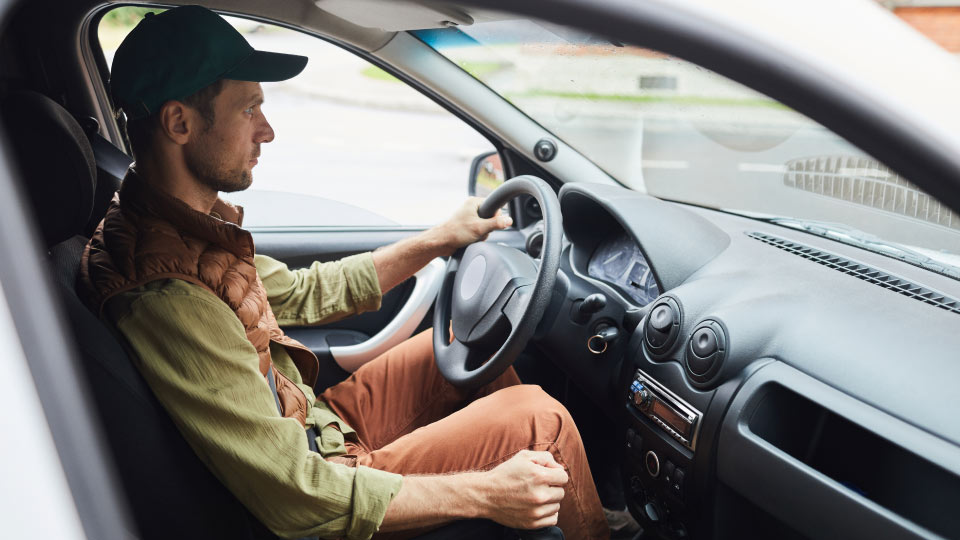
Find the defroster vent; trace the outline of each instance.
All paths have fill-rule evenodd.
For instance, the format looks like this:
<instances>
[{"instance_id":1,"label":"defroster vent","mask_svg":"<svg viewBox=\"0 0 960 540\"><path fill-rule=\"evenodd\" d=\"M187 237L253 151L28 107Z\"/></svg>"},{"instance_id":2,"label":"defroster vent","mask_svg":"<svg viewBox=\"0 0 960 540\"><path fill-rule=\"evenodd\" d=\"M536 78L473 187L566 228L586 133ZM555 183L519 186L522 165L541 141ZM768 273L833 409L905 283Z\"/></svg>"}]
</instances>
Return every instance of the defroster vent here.
<instances>
[{"instance_id":1,"label":"defroster vent","mask_svg":"<svg viewBox=\"0 0 960 540\"><path fill-rule=\"evenodd\" d=\"M777 248L799 256L827 267L920 301L960 315L960 300L924 287L905 279L891 275L880 270L854 261L838 255L820 250L798 243L774 236L757 232L747 232L748 236Z\"/></svg>"}]
</instances>

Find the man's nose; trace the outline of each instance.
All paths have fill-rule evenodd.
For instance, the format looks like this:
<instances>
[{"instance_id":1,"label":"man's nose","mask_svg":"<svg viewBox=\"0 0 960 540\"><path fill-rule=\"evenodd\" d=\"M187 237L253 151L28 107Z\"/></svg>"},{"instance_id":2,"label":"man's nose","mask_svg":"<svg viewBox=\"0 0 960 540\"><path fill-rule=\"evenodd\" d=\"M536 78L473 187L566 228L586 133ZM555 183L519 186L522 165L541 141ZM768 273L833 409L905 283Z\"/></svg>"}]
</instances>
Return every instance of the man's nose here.
<instances>
[{"instance_id":1,"label":"man's nose","mask_svg":"<svg viewBox=\"0 0 960 540\"><path fill-rule=\"evenodd\" d=\"M261 122L256 133L256 143L270 143L274 138L274 132L271 126L262 113L261 114Z\"/></svg>"}]
</instances>

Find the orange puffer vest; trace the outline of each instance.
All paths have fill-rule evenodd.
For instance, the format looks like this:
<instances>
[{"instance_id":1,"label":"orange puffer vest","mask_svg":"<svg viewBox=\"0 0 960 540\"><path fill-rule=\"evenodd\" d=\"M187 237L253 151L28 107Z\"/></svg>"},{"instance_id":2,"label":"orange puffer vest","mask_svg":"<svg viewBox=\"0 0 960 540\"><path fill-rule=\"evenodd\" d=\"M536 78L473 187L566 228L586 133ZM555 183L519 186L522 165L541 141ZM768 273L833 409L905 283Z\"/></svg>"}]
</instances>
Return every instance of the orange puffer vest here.
<instances>
[{"instance_id":1,"label":"orange puffer vest","mask_svg":"<svg viewBox=\"0 0 960 540\"><path fill-rule=\"evenodd\" d=\"M84 252L81 263L79 281L86 303L99 315L110 297L159 279L180 279L202 286L217 296L231 308L245 328L246 336L258 351L260 372L266 377L272 366L269 343L276 342L288 351L306 384L313 386L319 367L317 357L306 347L285 335L278 325L269 305L266 292L254 265L254 246L251 234L241 228L242 209L218 199L210 215L196 211L181 201L147 185L131 169ZM272 369L283 416L295 418L303 425L307 415L307 399L303 392L276 368Z\"/></svg>"}]
</instances>

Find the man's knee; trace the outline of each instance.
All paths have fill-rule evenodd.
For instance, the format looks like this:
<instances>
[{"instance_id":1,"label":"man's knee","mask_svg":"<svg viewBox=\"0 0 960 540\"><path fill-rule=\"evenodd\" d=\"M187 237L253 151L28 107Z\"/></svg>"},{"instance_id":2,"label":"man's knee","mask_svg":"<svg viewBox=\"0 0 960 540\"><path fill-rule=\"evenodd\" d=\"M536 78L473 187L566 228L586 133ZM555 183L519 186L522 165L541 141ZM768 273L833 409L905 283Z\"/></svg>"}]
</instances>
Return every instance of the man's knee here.
<instances>
[{"instance_id":1,"label":"man's knee","mask_svg":"<svg viewBox=\"0 0 960 540\"><path fill-rule=\"evenodd\" d=\"M521 384L502 389L493 394L514 417L542 424L546 422L547 424L556 423L556 431L567 425L572 426L573 421L569 413L561 403L548 394L538 385Z\"/></svg>"}]
</instances>

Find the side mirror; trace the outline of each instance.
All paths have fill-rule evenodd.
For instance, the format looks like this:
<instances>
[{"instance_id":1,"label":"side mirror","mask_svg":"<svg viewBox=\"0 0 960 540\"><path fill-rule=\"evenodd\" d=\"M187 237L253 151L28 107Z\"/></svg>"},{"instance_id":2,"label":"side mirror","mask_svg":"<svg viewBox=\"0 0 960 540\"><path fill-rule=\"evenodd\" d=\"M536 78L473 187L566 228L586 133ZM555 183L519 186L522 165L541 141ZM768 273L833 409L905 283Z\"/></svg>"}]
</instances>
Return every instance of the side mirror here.
<instances>
[{"instance_id":1,"label":"side mirror","mask_svg":"<svg viewBox=\"0 0 960 540\"><path fill-rule=\"evenodd\" d=\"M482 154L476 157L471 164L468 186L468 194L472 196L486 197L495 189L504 183L505 180L501 158L496 151Z\"/></svg>"}]
</instances>

